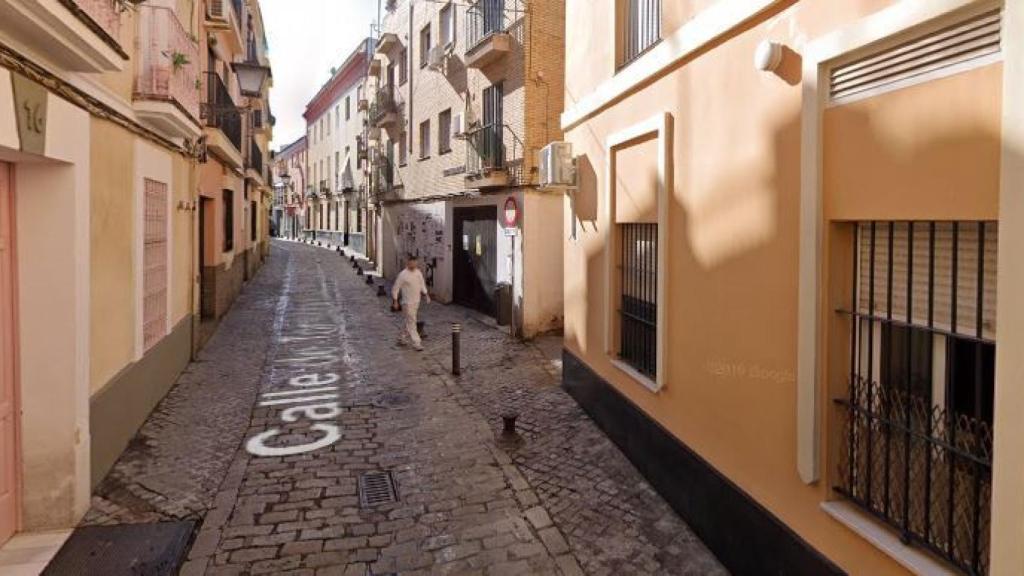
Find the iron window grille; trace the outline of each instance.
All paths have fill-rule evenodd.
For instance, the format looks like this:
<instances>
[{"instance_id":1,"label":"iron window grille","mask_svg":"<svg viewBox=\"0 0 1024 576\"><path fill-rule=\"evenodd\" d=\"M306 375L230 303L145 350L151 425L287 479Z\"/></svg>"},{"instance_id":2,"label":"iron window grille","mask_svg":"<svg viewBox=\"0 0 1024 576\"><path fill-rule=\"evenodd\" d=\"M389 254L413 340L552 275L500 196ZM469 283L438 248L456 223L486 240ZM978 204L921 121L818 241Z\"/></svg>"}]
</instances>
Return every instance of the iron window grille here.
<instances>
[{"instance_id":1,"label":"iron window grille","mask_svg":"<svg viewBox=\"0 0 1024 576\"><path fill-rule=\"evenodd\" d=\"M619 356L621 360L642 374L653 379L657 377L657 341L658 225L653 223L619 224L620 250Z\"/></svg>"},{"instance_id":2,"label":"iron window grille","mask_svg":"<svg viewBox=\"0 0 1024 576\"><path fill-rule=\"evenodd\" d=\"M854 242L852 309L838 311L850 321L851 339L848 397L836 401L844 417L844 435L836 490L853 503L899 531L902 541L928 549L970 575L988 573L992 475L992 423L995 343L995 310L997 222L857 222Z\"/></svg>"},{"instance_id":3,"label":"iron window grille","mask_svg":"<svg viewBox=\"0 0 1024 576\"><path fill-rule=\"evenodd\" d=\"M622 35L622 61L620 66L625 66L636 59L660 41L661 37L661 0L619 0L624 3L623 8L621 29Z\"/></svg>"}]
</instances>

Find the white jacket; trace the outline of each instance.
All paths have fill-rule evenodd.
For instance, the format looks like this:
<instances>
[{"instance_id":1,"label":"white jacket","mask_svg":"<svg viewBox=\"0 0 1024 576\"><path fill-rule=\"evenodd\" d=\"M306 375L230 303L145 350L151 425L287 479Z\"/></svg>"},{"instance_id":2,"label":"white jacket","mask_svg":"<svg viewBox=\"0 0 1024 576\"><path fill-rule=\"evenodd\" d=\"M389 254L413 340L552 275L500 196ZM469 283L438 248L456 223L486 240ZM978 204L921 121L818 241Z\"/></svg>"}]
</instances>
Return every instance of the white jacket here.
<instances>
[{"instance_id":1,"label":"white jacket","mask_svg":"<svg viewBox=\"0 0 1024 576\"><path fill-rule=\"evenodd\" d=\"M393 299L398 299L401 295L401 300L408 306L419 305L422 296L428 295L426 283L421 271L417 269L412 271L406 268L397 277L392 290L392 295Z\"/></svg>"}]
</instances>

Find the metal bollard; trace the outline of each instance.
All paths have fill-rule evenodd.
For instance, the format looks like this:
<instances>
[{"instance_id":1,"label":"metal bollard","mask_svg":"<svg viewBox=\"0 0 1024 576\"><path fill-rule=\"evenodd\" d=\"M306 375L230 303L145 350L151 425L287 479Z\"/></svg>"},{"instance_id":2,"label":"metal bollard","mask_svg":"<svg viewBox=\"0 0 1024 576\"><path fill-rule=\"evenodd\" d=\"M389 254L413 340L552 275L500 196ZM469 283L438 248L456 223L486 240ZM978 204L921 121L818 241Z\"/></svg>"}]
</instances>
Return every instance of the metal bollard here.
<instances>
[{"instance_id":1,"label":"metal bollard","mask_svg":"<svg viewBox=\"0 0 1024 576\"><path fill-rule=\"evenodd\" d=\"M369 275L366 275L366 277L365 284L373 286L374 282L373 276Z\"/></svg>"},{"instance_id":2,"label":"metal bollard","mask_svg":"<svg viewBox=\"0 0 1024 576\"><path fill-rule=\"evenodd\" d=\"M518 414L514 412L506 412L501 415L503 423L503 435L516 435L516 421L518 417Z\"/></svg>"},{"instance_id":3,"label":"metal bollard","mask_svg":"<svg viewBox=\"0 0 1024 576\"><path fill-rule=\"evenodd\" d=\"M461 375L461 363L460 359L461 353L461 332L462 328L460 323L453 323L452 328L452 374L456 376Z\"/></svg>"},{"instance_id":4,"label":"metal bollard","mask_svg":"<svg viewBox=\"0 0 1024 576\"><path fill-rule=\"evenodd\" d=\"M383 284L378 286L377 295L379 297L383 297L387 295L385 286Z\"/></svg>"},{"instance_id":5,"label":"metal bollard","mask_svg":"<svg viewBox=\"0 0 1024 576\"><path fill-rule=\"evenodd\" d=\"M362 267L357 264L356 263L355 269L356 267L357 275L358 276L363 276L364 274Z\"/></svg>"}]
</instances>

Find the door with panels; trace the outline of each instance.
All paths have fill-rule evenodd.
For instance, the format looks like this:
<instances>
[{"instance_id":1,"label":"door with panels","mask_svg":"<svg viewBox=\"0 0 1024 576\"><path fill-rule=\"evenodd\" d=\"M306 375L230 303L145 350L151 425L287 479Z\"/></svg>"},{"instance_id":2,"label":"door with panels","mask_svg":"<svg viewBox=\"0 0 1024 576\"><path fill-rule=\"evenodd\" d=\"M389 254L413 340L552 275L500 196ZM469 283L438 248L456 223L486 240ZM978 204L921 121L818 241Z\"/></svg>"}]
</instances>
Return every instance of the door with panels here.
<instances>
[{"instance_id":1,"label":"door with panels","mask_svg":"<svg viewBox=\"0 0 1024 576\"><path fill-rule=\"evenodd\" d=\"M14 298L14 218L13 211L12 166L0 161L0 544L9 539L17 529L18 501L17 471L19 467L18 448L18 409L16 387L16 324Z\"/></svg>"}]
</instances>

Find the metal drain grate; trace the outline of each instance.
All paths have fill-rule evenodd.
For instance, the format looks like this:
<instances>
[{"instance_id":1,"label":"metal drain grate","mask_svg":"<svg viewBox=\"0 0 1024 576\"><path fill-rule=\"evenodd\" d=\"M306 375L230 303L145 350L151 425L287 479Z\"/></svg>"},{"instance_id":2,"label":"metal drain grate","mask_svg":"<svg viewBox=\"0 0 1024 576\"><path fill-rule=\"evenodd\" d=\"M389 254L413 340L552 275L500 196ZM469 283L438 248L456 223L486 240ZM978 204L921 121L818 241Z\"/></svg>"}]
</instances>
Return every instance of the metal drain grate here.
<instances>
[{"instance_id":1,"label":"metal drain grate","mask_svg":"<svg viewBox=\"0 0 1024 576\"><path fill-rule=\"evenodd\" d=\"M358 481L358 485L360 501L362 507L371 507L380 505L393 503L397 501L397 491L395 482L391 472L374 471L365 473L360 476Z\"/></svg>"}]
</instances>

